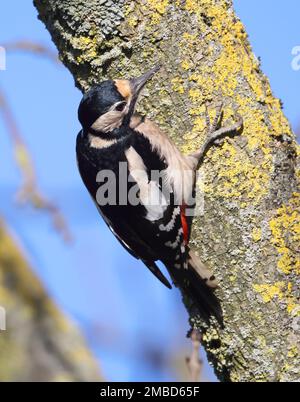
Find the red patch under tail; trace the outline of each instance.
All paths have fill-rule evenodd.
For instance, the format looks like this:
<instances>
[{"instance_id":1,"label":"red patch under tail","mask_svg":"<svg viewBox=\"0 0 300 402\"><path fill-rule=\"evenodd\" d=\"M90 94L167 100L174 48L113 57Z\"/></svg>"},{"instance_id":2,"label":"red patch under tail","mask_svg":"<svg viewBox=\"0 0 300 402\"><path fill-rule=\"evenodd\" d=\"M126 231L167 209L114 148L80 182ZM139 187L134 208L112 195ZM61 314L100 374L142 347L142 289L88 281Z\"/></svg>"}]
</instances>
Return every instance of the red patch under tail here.
<instances>
[{"instance_id":1,"label":"red patch under tail","mask_svg":"<svg viewBox=\"0 0 300 402\"><path fill-rule=\"evenodd\" d=\"M184 204L180 206L180 212L181 222L183 230L183 236L185 244L186 245L188 244L189 240L189 229L185 213L186 207L186 205Z\"/></svg>"}]
</instances>

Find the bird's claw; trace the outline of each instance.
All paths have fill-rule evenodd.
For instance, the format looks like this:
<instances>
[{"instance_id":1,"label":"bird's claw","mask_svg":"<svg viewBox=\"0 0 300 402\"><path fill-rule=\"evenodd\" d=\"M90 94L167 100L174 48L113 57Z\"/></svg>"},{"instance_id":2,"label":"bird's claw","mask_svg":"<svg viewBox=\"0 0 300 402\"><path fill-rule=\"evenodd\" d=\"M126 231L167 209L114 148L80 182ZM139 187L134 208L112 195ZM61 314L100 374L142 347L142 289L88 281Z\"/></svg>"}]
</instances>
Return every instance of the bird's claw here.
<instances>
[{"instance_id":1,"label":"bird's claw","mask_svg":"<svg viewBox=\"0 0 300 402\"><path fill-rule=\"evenodd\" d=\"M223 109L223 102L220 102L216 109L216 114L212 124L210 118L208 111L208 106L206 103L205 108L206 106L205 116L207 128L207 134L206 139L204 143L199 151L191 155L198 160L199 165L202 161L209 148L214 144L216 145L219 144L222 137L233 132L237 132L241 129L243 125L243 121L242 117L237 113L236 118L237 122L229 126L223 127L218 128L222 119L223 112L222 107Z\"/></svg>"}]
</instances>

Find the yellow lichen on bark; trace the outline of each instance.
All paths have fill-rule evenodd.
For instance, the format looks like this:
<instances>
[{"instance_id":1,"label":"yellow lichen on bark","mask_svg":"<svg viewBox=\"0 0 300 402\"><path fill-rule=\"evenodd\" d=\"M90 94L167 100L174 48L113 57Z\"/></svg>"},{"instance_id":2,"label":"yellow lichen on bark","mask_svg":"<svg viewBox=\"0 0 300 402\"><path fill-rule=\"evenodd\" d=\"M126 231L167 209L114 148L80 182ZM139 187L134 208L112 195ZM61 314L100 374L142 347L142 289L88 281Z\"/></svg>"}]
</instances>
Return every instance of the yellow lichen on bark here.
<instances>
[{"instance_id":1,"label":"yellow lichen on bark","mask_svg":"<svg viewBox=\"0 0 300 402\"><path fill-rule=\"evenodd\" d=\"M282 205L277 211L274 217L270 222L270 227L272 234L272 243L276 247L280 257L277 264L280 271L282 271L285 275L294 272L295 275L300 275L300 208L299 203L300 197L300 193L294 193L292 197L287 204Z\"/></svg>"}]
</instances>

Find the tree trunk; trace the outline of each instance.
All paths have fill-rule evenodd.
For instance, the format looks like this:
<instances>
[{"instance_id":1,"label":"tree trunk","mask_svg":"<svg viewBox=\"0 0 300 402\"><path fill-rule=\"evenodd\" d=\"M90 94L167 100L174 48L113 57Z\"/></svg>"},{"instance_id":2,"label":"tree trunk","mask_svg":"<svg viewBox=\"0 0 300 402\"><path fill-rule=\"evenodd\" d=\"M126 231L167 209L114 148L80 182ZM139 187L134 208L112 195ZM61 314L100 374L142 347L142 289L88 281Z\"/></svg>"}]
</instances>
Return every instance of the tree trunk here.
<instances>
[{"instance_id":1,"label":"tree trunk","mask_svg":"<svg viewBox=\"0 0 300 402\"><path fill-rule=\"evenodd\" d=\"M205 136L205 103L211 104L210 113L214 115L214 106L222 99L224 103L223 123L232 122L237 112L244 118L243 135L225 139L218 145L210 149L200 170L203 178L200 191L204 194L204 213L195 220L193 231L192 244L219 280L220 286L216 293L223 306L225 326L223 330L214 322L208 328L191 307L188 300L184 299L190 314L191 326L201 329L203 343L220 381L300 381L299 343L300 331L299 276L300 272L299 251L299 171L296 166L297 146L289 124L282 112L281 102L272 95L269 83L251 49L243 25L234 13L232 0L142 0L138 1L120 0L34 0L40 18L45 24L58 48L61 59L73 75L77 86L82 90L107 77L126 77L138 75L159 61L164 67L149 86L139 109L159 123L185 153L195 150L203 143Z\"/></svg>"},{"instance_id":2,"label":"tree trunk","mask_svg":"<svg viewBox=\"0 0 300 402\"><path fill-rule=\"evenodd\" d=\"M82 338L72 324L62 315L46 293L42 286L32 272L16 243L1 220L0 222L0 381L100 381L101 379L96 363L90 354Z\"/></svg>"}]
</instances>

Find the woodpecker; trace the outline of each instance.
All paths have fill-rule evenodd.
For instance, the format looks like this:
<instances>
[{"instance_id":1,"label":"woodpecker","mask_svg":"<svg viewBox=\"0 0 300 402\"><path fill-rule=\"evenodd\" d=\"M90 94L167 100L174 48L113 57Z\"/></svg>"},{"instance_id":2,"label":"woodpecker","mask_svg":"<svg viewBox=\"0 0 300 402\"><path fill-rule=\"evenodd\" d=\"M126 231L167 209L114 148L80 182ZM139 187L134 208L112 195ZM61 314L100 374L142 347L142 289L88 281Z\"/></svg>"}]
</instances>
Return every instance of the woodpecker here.
<instances>
[{"instance_id":1,"label":"woodpecker","mask_svg":"<svg viewBox=\"0 0 300 402\"><path fill-rule=\"evenodd\" d=\"M211 124L207 113L208 134L203 146L199 151L187 156L183 155L167 135L154 123L145 117L136 113L136 105L140 94L145 85L159 70L161 66L156 66L137 78L106 80L94 86L84 94L79 106L78 115L82 128L77 137L76 148L78 166L81 177L97 208L108 227L126 250L134 257L141 260L150 271L167 287L171 289L171 284L155 263L160 260L166 267L175 285L180 286L191 299L204 319L208 322L212 315L222 323L222 313L218 300L212 290L217 286L215 278L190 248L189 243L192 221L191 212L187 217L186 208L193 209L196 171L210 146L220 137L230 132L234 133L241 128L242 122L240 118L238 122L227 128L218 128L222 105L218 108L214 122ZM115 179L110 183L116 187L116 199L112 202L102 202L103 192L99 200L99 172L112 172ZM120 201L124 196L119 188L127 182L126 196L133 191L138 201L133 203L127 198L125 203ZM160 172L157 177L152 172Z\"/></svg>"}]
</instances>

